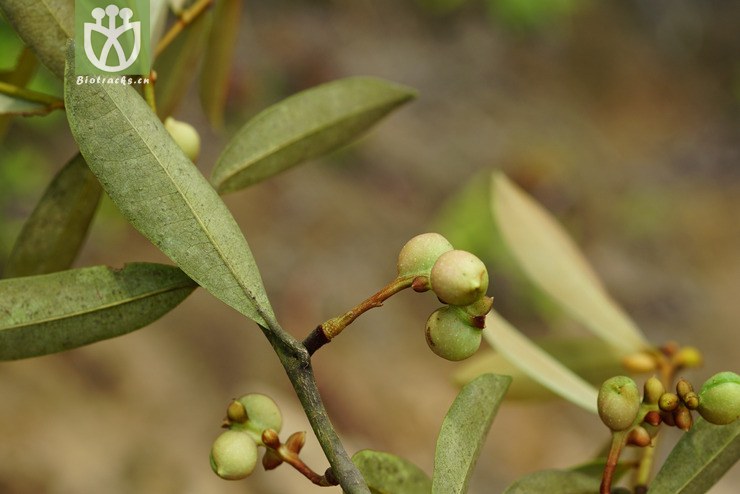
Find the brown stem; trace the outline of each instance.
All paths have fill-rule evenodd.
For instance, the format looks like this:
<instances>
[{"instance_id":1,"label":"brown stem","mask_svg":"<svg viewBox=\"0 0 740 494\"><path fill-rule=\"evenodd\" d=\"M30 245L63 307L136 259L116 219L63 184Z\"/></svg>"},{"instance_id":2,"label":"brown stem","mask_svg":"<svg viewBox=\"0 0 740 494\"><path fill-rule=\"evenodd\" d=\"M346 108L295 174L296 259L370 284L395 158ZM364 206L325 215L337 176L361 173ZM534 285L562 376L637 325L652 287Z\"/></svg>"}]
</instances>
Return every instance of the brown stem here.
<instances>
[{"instance_id":1,"label":"brown stem","mask_svg":"<svg viewBox=\"0 0 740 494\"><path fill-rule=\"evenodd\" d=\"M171 27L167 33L161 38L155 50L155 57L159 56L174 39L189 25L200 15L213 5L214 0L199 0L190 7L182 12L175 23Z\"/></svg>"},{"instance_id":2,"label":"brown stem","mask_svg":"<svg viewBox=\"0 0 740 494\"><path fill-rule=\"evenodd\" d=\"M303 343L310 355L326 344L337 335L362 314L373 308L380 307L389 298L404 289L411 287L417 277L406 277L404 278L397 278L382 289L345 313L329 320L323 323L313 330L305 339Z\"/></svg>"},{"instance_id":3,"label":"brown stem","mask_svg":"<svg viewBox=\"0 0 740 494\"><path fill-rule=\"evenodd\" d=\"M627 431L622 431L618 432L613 432L612 442L603 474L599 492L599 494L610 494L614 473L615 473L619 458L627 437Z\"/></svg>"}]
</instances>

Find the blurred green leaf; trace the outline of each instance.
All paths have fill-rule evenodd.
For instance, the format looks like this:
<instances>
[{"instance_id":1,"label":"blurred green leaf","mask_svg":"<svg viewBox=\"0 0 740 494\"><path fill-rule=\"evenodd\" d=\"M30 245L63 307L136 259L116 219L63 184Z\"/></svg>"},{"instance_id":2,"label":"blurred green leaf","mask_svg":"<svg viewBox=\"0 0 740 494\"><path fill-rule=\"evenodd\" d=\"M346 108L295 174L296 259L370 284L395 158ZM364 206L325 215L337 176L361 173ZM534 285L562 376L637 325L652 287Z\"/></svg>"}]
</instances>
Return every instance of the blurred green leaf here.
<instances>
[{"instance_id":1,"label":"blurred green leaf","mask_svg":"<svg viewBox=\"0 0 740 494\"><path fill-rule=\"evenodd\" d=\"M183 99L198 73L197 68L204 52L209 31L212 25L212 11L209 10L200 15L190 24L186 28L154 61L153 69L157 75L155 90L157 113L162 120L171 115Z\"/></svg>"},{"instance_id":2,"label":"blurred green leaf","mask_svg":"<svg viewBox=\"0 0 740 494\"><path fill-rule=\"evenodd\" d=\"M648 489L651 494L704 494L740 459L740 419L723 426L710 424L700 417L689 431L685 433L671 452Z\"/></svg>"},{"instance_id":3,"label":"blurred green leaf","mask_svg":"<svg viewBox=\"0 0 740 494\"><path fill-rule=\"evenodd\" d=\"M213 27L210 33L200 75L199 93L202 106L212 126L220 130L223 126L223 118L232 61L240 25L242 6L242 0L221 0L215 3Z\"/></svg>"},{"instance_id":4,"label":"blurred green leaf","mask_svg":"<svg viewBox=\"0 0 740 494\"><path fill-rule=\"evenodd\" d=\"M598 494L601 480L602 479L576 471L560 470L543 470L525 476L516 481L505 490L503 494L531 494L536 493L559 494Z\"/></svg>"},{"instance_id":5,"label":"blurred green leaf","mask_svg":"<svg viewBox=\"0 0 740 494\"><path fill-rule=\"evenodd\" d=\"M361 450L353 455L352 460L359 470L368 486L372 494L429 494L431 490L431 481L425 472L412 463L398 456L385 452L369 450Z\"/></svg>"},{"instance_id":6,"label":"blurred green leaf","mask_svg":"<svg viewBox=\"0 0 740 494\"><path fill-rule=\"evenodd\" d=\"M101 266L65 271L46 275L0 280L0 360L27 358L66 350L128 333L154 321L175 307L198 286L177 267L158 264L137 263L126 265L122 270Z\"/></svg>"},{"instance_id":7,"label":"blurred green leaf","mask_svg":"<svg viewBox=\"0 0 740 494\"><path fill-rule=\"evenodd\" d=\"M33 49L39 60L53 72L58 77L63 77L65 64L65 50L67 39L74 37L74 0L0 0L0 10L26 44Z\"/></svg>"},{"instance_id":8,"label":"blurred green leaf","mask_svg":"<svg viewBox=\"0 0 740 494\"><path fill-rule=\"evenodd\" d=\"M24 116L43 115L49 112L49 111L46 105L0 94L0 116Z\"/></svg>"},{"instance_id":9,"label":"blurred green leaf","mask_svg":"<svg viewBox=\"0 0 740 494\"><path fill-rule=\"evenodd\" d=\"M485 374L478 377L463 387L450 408L443 422L436 446L432 487L432 494L461 494L467 492L468 483L482 446L498 409L511 382L511 377L489 374Z\"/></svg>"},{"instance_id":10,"label":"blurred green leaf","mask_svg":"<svg viewBox=\"0 0 740 494\"><path fill-rule=\"evenodd\" d=\"M489 344L514 365L531 378L565 399L593 413L597 413L597 389L586 382L519 332L497 313L493 311L486 317L486 328L483 332L483 336Z\"/></svg>"},{"instance_id":11,"label":"blurred green leaf","mask_svg":"<svg viewBox=\"0 0 740 494\"><path fill-rule=\"evenodd\" d=\"M353 77L330 82L296 94L268 108L249 121L234 137L220 156L213 171L211 181L220 193L227 193L249 186L307 160L313 159L349 143L398 106L412 99L416 95L412 89L379 79L367 77Z\"/></svg>"},{"instance_id":12,"label":"blurred green leaf","mask_svg":"<svg viewBox=\"0 0 740 494\"><path fill-rule=\"evenodd\" d=\"M261 325L275 322L255 261L241 230L220 197L170 137L162 124L132 87L106 84L80 85L75 84L73 71L69 68L65 86L65 100L70 127L90 168L126 218L189 275L213 295ZM73 67L74 52L70 52L68 67Z\"/></svg>"},{"instance_id":13,"label":"blurred green leaf","mask_svg":"<svg viewBox=\"0 0 740 494\"><path fill-rule=\"evenodd\" d=\"M624 372L619 357L612 346L601 340L587 337L577 338L549 338L532 340L532 342L559 362L592 385L597 386L610 377ZM463 385L482 373L491 373L508 375L513 378L512 384L507 393L507 399L550 399L556 397L554 393L527 374L501 354L490 348L475 355L463 363L461 368L453 375L457 384Z\"/></svg>"},{"instance_id":14,"label":"blurred green leaf","mask_svg":"<svg viewBox=\"0 0 740 494\"><path fill-rule=\"evenodd\" d=\"M564 230L548 212L511 182L502 173L496 172L492 178L492 212L497 225L510 251L533 281L576 318L587 326L593 333L624 353L633 353L648 346L647 341L631 320L610 297L578 248Z\"/></svg>"},{"instance_id":15,"label":"blurred green leaf","mask_svg":"<svg viewBox=\"0 0 740 494\"><path fill-rule=\"evenodd\" d=\"M12 250L5 269L5 278L49 273L66 269L70 267L84 241L88 228L96 210L102 191L98 181L89 169L82 156L78 154L55 176L23 228Z\"/></svg>"}]
</instances>

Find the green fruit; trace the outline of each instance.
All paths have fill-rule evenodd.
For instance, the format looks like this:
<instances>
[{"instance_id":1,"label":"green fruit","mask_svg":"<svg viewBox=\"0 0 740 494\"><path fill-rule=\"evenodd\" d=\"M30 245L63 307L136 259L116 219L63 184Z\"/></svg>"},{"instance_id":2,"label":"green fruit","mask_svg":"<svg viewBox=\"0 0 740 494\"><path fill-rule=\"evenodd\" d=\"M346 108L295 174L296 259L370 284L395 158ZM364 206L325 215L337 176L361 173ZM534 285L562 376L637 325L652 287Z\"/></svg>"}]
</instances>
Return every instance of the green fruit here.
<instances>
[{"instance_id":1,"label":"green fruit","mask_svg":"<svg viewBox=\"0 0 740 494\"><path fill-rule=\"evenodd\" d=\"M616 376L605 381L600 388L597 402L599 415L603 423L613 431L622 431L632 426L638 414L641 402L637 385L632 379L626 376Z\"/></svg>"},{"instance_id":2,"label":"green fruit","mask_svg":"<svg viewBox=\"0 0 740 494\"><path fill-rule=\"evenodd\" d=\"M249 433L257 444L262 444L262 434L264 430L271 429L277 432L281 431L282 421L282 416L280 410L277 405L270 397L263 394L253 393L240 397L236 401L244 406L246 414L246 421L242 423L236 422L230 424L230 429Z\"/></svg>"},{"instance_id":3,"label":"green fruit","mask_svg":"<svg viewBox=\"0 0 740 494\"><path fill-rule=\"evenodd\" d=\"M432 268L439 256L454 249L447 239L438 233L425 233L416 236L409 240L402 248L399 254L397 264L398 277L426 276L428 277Z\"/></svg>"},{"instance_id":4,"label":"green fruit","mask_svg":"<svg viewBox=\"0 0 740 494\"><path fill-rule=\"evenodd\" d=\"M200 138L198 133L193 126L185 122L178 121L171 117L167 117L164 123L165 128L173 139L183 151L188 158L193 162L197 161L200 151Z\"/></svg>"},{"instance_id":5,"label":"green fruit","mask_svg":"<svg viewBox=\"0 0 740 494\"><path fill-rule=\"evenodd\" d=\"M732 371L718 373L705 382L699 393L699 405L697 410L704 419L711 423L719 425L726 425L732 423L740 417L740 376Z\"/></svg>"},{"instance_id":6,"label":"green fruit","mask_svg":"<svg viewBox=\"0 0 740 494\"><path fill-rule=\"evenodd\" d=\"M210 454L210 463L213 470L219 477L228 480L237 480L245 478L251 474L257 464L258 456L257 445L250 435L240 431L232 430L227 430L220 435L214 442Z\"/></svg>"},{"instance_id":7,"label":"green fruit","mask_svg":"<svg viewBox=\"0 0 740 494\"><path fill-rule=\"evenodd\" d=\"M643 401L647 404L658 404L661 397L665 392L665 388L661 381L653 375L652 377L645 382L644 387Z\"/></svg>"},{"instance_id":8,"label":"green fruit","mask_svg":"<svg viewBox=\"0 0 740 494\"><path fill-rule=\"evenodd\" d=\"M481 330L472 326L466 322L469 316L456 307L446 306L437 310L429 317L426 327L426 341L433 352L439 356L448 360L455 361L463 360L474 354L480 346L482 335Z\"/></svg>"},{"instance_id":9,"label":"green fruit","mask_svg":"<svg viewBox=\"0 0 740 494\"><path fill-rule=\"evenodd\" d=\"M438 258L431 270L430 281L432 289L440 300L448 305L465 306L473 304L485 295L489 282L487 270L483 262L473 254L460 250L453 250L444 253Z\"/></svg>"}]
</instances>

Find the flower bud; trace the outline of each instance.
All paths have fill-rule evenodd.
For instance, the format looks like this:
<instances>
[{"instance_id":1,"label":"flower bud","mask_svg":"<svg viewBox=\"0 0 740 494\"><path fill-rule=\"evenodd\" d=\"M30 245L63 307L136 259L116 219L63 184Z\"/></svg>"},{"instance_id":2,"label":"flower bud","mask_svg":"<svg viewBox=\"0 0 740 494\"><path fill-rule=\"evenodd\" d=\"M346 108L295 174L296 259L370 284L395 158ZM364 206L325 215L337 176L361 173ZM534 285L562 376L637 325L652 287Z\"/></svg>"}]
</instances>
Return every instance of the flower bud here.
<instances>
[{"instance_id":1,"label":"flower bud","mask_svg":"<svg viewBox=\"0 0 740 494\"><path fill-rule=\"evenodd\" d=\"M171 117L167 117L164 123L165 128L175 142L182 150L187 157L193 162L197 161L200 151L200 137L194 127L187 123L176 120Z\"/></svg>"},{"instance_id":2,"label":"flower bud","mask_svg":"<svg viewBox=\"0 0 740 494\"><path fill-rule=\"evenodd\" d=\"M482 335L481 330L467 323L468 315L460 312L459 308L451 306L445 306L432 313L427 322L426 329L426 341L433 352L439 356L448 360L455 361L463 360L474 354L480 346Z\"/></svg>"},{"instance_id":3,"label":"flower bud","mask_svg":"<svg viewBox=\"0 0 740 494\"><path fill-rule=\"evenodd\" d=\"M296 454L299 454L305 443L306 433L302 431L300 432L296 432L290 435L286 441L285 445L288 450Z\"/></svg>"},{"instance_id":4,"label":"flower bud","mask_svg":"<svg viewBox=\"0 0 740 494\"><path fill-rule=\"evenodd\" d=\"M647 404L651 404L653 405L658 404L660 398L665 392L665 388L660 380L654 376L653 376L647 380L644 385L644 389L643 402Z\"/></svg>"},{"instance_id":5,"label":"flower bud","mask_svg":"<svg viewBox=\"0 0 740 494\"><path fill-rule=\"evenodd\" d=\"M268 471L276 468L281 465L283 461L279 454L275 450L267 449L264 454L262 459L262 463L264 470Z\"/></svg>"},{"instance_id":6,"label":"flower bud","mask_svg":"<svg viewBox=\"0 0 740 494\"><path fill-rule=\"evenodd\" d=\"M693 424L693 419L690 411L684 404L680 404L672 413L674 421L676 426L686 432L690 430L690 429Z\"/></svg>"},{"instance_id":7,"label":"flower bud","mask_svg":"<svg viewBox=\"0 0 740 494\"><path fill-rule=\"evenodd\" d=\"M234 399L227 408L227 420L231 423L235 422L238 423L245 423L248 419L245 406L240 402Z\"/></svg>"},{"instance_id":8,"label":"flower bud","mask_svg":"<svg viewBox=\"0 0 740 494\"><path fill-rule=\"evenodd\" d=\"M430 281L432 289L440 300L448 305L463 306L471 305L480 299L487 291L489 282L487 270L483 262L473 254L460 250L453 250L444 253L438 258L431 270Z\"/></svg>"},{"instance_id":9,"label":"flower bud","mask_svg":"<svg viewBox=\"0 0 740 494\"><path fill-rule=\"evenodd\" d=\"M651 437L647 430L643 427L637 426L630 431L627 438L627 444L636 446L641 447L645 447L650 445L652 441Z\"/></svg>"},{"instance_id":10,"label":"flower bud","mask_svg":"<svg viewBox=\"0 0 740 494\"><path fill-rule=\"evenodd\" d=\"M672 393L664 393L660 398L658 404L660 409L667 412L672 412L679 406L680 400L678 396Z\"/></svg>"},{"instance_id":11,"label":"flower bud","mask_svg":"<svg viewBox=\"0 0 740 494\"><path fill-rule=\"evenodd\" d=\"M680 400L685 401L685 397L691 392L693 392L693 387L689 381L683 378L682 378L677 381L676 388L677 395L682 399Z\"/></svg>"},{"instance_id":12,"label":"flower bud","mask_svg":"<svg viewBox=\"0 0 740 494\"><path fill-rule=\"evenodd\" d=\"M437 233L425 233L414 237L403 246L399 254L397 264L398 277L423 276L428 277L434 264L443 253L453 250L453 247L446 238Z\"/></svg>"},{"instance_id":13,"label":"flower bud","mask_svg":"<svg viewBox=\"0 0 740 494\"><path fill-rule=\"evenodd\" d=\"M639 352L625 356L622 360L622 364L627 371L637 374L651 372L655 370L657 366L655 358L650 354L646 352Z\"/></svg>"},{"instance_id":14,"label":"flower bud","mask_svg":"<svg viewBox=\"0 0 740 494\"><path fill-rule=\"evenodd\" d=\"M697 410L704 419L711 423L719 425L726 425L732 423L740 417L740 376L732 371L718 373L704 383L699 393L699 405Z\"/></svg>"},{"instance_id":15,"label":"flower bud","mask_svg":"<svg viewBox=\"0 0 740 494\"><path fill-rule=\"evenodd\" d=\"M638 414L640 406L640 401L639 392L636 383L630 378L626 376L616 376L605 381L600 388L598 396L598 413L603 423L613 431L622 431L632 426Z\"/></svg>"},{"instance_id":16,"label":"flower bud","mask_svg":"<svg viewBox=\"0 0 740 494\"><path fill-rule=\"evenodd\" d=\"M648 424L652 426L657 427L662 421L660 412L656 411L649 411L645 416L643 421Z\"/></svg>"},{"instance_id":17,"label":"flower bud","mask_svg":"<svg viewBox=\"0 0 740 494\"><path fill-rule=\"evenodd\" d=\"M703 362L703 357L701 353L697 348L691 346L687 346L681 348L673 357L674 364L678 367L683 368L693 368L701 366Z\"/></svg>"},{"instance_id":18,"label":"flower bud","mask_svg":"<svg viewBox=\"0 0 740 494\"><path fill-rule=\"evenodd\" d=\"M214 442L210 454L210 463L213 470L219 477L228 480L237 480L245 478L251 474L255 467L258 459L257 446L253 439L247 434L241 431L227 430L220 435Z\"/></svg>"},{"instance_id":19,"label":"flower bud","mask_svg":"<svg viewBox=\"0 0 740 494\"><path fill-rule=\"evenodd\" d=\"M466 313L472 316L477 317L486 316L491 310L493 306L493 297L483 296L472 304L463 307Z\"/></svg>"}]
</instances>

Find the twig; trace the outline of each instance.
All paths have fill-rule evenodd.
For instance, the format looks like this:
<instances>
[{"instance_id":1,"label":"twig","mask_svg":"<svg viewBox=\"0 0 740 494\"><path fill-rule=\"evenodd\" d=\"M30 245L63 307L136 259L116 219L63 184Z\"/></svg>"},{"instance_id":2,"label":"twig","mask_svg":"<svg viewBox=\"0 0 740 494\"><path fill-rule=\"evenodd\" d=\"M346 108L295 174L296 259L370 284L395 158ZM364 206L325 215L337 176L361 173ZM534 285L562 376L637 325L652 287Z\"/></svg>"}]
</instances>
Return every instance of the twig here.
<instances>
[{"instance_id":1,"label":"twig","mask_svg":"<svg viewBox=\"0 0 740 494\"><path fill-rule=\"evenodd\" d=\"M306 415L331 466L331 474L326 476L336 480L347 494L371 494L360 473L345 450L338 436L331 423L322 401L313 372L309 353L303 345L280 327L273 317L267 317L263 314L268 327L262 327L263 332L268 339L279 358L288 376L305 411Z\"/></svg>"},{"instance_id":2,"label":"twig","mask_svg":"<svg viewBox=\"0 0 740 494\"><path fill-rule=\"evenodd\" d=\"M359 316L370 309L382 306L383 302L395 294L404 289L411 287L416 279L416 277L408 277L404 278L398 278L373 295L345 313L329 320L323 323L313 330L304 340L303 344L308 351L309 355L313 355L316 351L327 343L341 332Z\"/></svg>"},{"instance_id":3,"label":"twig","mask_svg":"<svg viewBox=\"0 0 740 494\"><path fill-rule=\"evenodd\" d=\"M31 102L45 105L47 112L64 108L64 104L63 100L47 94L34 91L1 81L0 82L0 94L4 94L16 98Z\"/></svg>"},{"instance_id":4,"label":"twig","mask_svg":"<svg viewBox=\"0 0 740 494\"><path fill-rule=\"evenodd\" d=\"M175 23L171 27L167 33L161 38L155 50L155 57L159 56L179 34L199 16L213 5L214 0L199 0L190 7L181 12Z\"/></svg>"}]
</instances>

